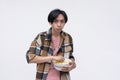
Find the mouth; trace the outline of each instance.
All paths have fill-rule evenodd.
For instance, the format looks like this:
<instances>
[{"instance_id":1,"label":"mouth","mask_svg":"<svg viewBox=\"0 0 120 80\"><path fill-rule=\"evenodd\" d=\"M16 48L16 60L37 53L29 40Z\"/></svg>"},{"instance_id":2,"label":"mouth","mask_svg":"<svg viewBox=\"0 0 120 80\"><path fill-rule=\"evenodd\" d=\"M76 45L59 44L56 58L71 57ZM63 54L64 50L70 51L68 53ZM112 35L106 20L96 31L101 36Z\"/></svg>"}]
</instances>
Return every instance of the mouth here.
<instances>
[{"instance_id":1,"label":"mouth","mask_svg":"<svg viewBox=\"0 0 120 80\"><path fill-rule=\"evenodd\" d=\"M62 30L62 27L59 27L59 26L55 29Z\"/></svg>"}]
</instances>

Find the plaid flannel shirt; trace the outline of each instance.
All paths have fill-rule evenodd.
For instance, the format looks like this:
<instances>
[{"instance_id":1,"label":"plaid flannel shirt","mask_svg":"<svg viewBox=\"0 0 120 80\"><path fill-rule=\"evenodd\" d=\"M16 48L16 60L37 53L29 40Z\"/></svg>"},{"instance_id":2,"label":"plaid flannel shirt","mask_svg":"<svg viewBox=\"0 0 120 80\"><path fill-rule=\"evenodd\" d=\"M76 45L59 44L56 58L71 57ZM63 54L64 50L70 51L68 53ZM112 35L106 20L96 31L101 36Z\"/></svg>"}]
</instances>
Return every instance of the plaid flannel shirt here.
<instances>
[{"instance_id":1,"label":"plaid flannel shirt","mask_svg":"<svg viewBox=\"0 0 120 80\"><path fill-rule=\"evenodd\" d=\"M30 60L34 59L36 55L39 56L44 56L42 57L47 56L51 56L53 54L53 50L51 46L52 38L51 39L52 35L52 28L50 28L49 31L46 31L38 34L36 38L33 40L29 49L26 54L26 57L28 64ZM60 55L66 58L74 58L73 54L72 56L73 50L73 45L72 38L68 33L61 31L60 35L62 40L61 41L61 42L57 55ZM47 75L48 73L51 62L50 60L49 62L41 63L37 63L37 69L36 76L36 80L46 80ZM63 80L70 80L70 77L69 72L64 72L60 71L60 79Z\"/></svg>"}]
</instances>

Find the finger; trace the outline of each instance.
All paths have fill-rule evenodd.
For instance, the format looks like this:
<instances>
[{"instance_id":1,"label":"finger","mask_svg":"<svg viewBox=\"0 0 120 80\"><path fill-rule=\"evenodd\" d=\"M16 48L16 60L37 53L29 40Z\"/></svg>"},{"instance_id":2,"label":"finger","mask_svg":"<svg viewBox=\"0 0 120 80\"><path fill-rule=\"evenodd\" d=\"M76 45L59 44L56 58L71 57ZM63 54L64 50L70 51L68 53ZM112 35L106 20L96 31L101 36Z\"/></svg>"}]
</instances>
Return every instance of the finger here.
<instances>
[{"instance_id":1,"label":"finger","mask_svg":"<svg viewBox=\"0 0 120 80\"><path fill-rule=\"evenodd\" d=\"M62 69L62 71L68 71L68 69Z\"/></svg>"},{"instance_id":2,"label":"finger","mask_svg":"<svg viewBox=\"0 0 120 80\"><path fill-rule=\"evenodd\" d=\"M62 69L62 71L67 72L69 71L69 68L65 68L67 69Z\"/></svg>"},{"instance_id":3,"label":"finger","mask_svg":"<svg viewBox=\"0 0 120 80\"><path fill-rule=\"evenodd\" d=\"M69 67L62 67L63 69L67 69Z\"/></svg>"}]
</instances>

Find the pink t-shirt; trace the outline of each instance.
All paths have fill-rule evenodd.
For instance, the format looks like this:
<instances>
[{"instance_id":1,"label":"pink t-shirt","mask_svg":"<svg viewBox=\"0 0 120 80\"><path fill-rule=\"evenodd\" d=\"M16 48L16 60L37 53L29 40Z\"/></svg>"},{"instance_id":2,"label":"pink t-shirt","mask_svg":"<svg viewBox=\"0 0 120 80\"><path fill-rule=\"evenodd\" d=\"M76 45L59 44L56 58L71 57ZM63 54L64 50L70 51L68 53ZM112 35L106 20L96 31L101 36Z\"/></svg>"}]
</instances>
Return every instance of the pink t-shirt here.
<instances>
[{"instance_id":1,"label":"pink t-shirt","mask_svg":"<svg viewBox=\"0 0 120 80\"><path fill-rule=\"evenodd\" d=\"M51 63L50 67L46 80L60 80L60 72L54 68L53 63ZM53 56L56 56L57 52L59 48L58 49L60 41L60 37L58 38L56 38L52 37L52 42L53 42L52 46L53 50Z\"/></svg>"}]
</instances>

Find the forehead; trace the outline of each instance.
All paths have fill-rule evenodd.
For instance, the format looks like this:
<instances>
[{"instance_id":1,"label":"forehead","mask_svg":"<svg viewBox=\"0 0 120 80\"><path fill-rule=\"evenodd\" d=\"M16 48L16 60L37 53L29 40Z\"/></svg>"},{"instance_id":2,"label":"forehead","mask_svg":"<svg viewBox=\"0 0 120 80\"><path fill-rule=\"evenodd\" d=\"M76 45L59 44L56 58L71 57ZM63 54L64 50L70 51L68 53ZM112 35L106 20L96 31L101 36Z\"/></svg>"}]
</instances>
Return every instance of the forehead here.
<instances>
[{"instance_id":1,"label":"forehead","mask_svg":"<svg viewBox=\"0 0 120 80\"><path fill-rule=\"evenodd\" d=\"M57 20L64 20L64 16L61 14L60 13L56 19Z\"/></svg>"}]
</instances>

